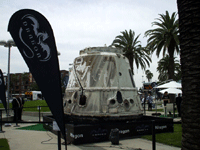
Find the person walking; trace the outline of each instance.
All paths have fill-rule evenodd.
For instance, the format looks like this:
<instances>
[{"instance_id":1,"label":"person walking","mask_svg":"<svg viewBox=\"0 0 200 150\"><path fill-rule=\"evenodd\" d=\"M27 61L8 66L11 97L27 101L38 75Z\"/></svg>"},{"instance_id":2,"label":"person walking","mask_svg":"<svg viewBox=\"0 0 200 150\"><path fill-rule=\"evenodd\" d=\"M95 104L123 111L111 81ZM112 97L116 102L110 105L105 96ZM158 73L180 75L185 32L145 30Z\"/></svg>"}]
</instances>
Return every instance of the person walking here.
<instances>
[{"instance_id":1,"label":"person walking","mask_svg":"<svg viewBox=\"0 0 200 150\"><path fill-rule=\"evenodd\" d=\"M146 99L148 102L148 110L152 110L152 107L153 99L150 93L149 93Z\"/></svg>"},{"instance_id":2,"label":"person walking","mask_svg":"<svg viewBox=\"0 0 200 150\"><path fill-rule=\"evenodd\" d=\"M144 107L144 98L145 100L144 96L141 101L142 107Z\"/></svg>"},{"instance_id":3,"label":"person walking","mask_svg":"<svg viewBox=\"0 0 200 150\"><path fill-rule=\"evenodd\" d=\"M164 103L164 105L165 107L167 103L170 103L170 99L167 91L166 90L162 98Z\"/></svg>"},{"instance_id":4,"label":"person walking","mask_svg":"<svg viewBox=\"0 0 200 150\"><path fill-rule=\"evenodd\" d=\"M18 117L19 109L20 105L16 97L14 97L12 103L12 109L14 112L14 116L13 121L15 121L13 122L18 121Z\"/></svg>"},{"instance_id":5,"label":"person walking","mask_svg":"<svg viewBox=\"0 0 200 150\"><path fill-rule=\"evenodd\" d=\"M14 122L17 121L22 121L22 111L24 103L23 97L22 99L20 96L16 96L18 97L14 97L12 103L12 108L14 112L14 116L13 120Z\"/></svg>"},{"instance_id":6,"label":"person walking","mask_svg":"<svg viewBox=\"0 0 200 150\"><path fill-rule=\"evenodd\" d=\"M164 113L166 117L167 115L166 104L169 103L170 103L170 98L167 91L166 90L162 98L164 103ZM168 113L171 114L171 112Z\"/></svg>"},{"instance_id":7,"label":"person walking","mask_svg":"<svg viewBox=\"0 0 200 150\"><path fill-rule=\"evenodd\" d=\"M179 93L177 98L176 96L176 103L178 112L178 116L181 117L181 106L182 98L180 93Z\"/></svg>"},{"instance_id":8,"label":"person walking","mask_svg":"<svg viewBox=\"0 0 200 150\"><path fill-rule=\"evenodd\" d=\"M20 106L19 108L18 119L19 121L23 121L22 118L22 114L24 102L24 100L21 96L20 94L17 98L19 102Z\"/></svg>"}]
</instances>

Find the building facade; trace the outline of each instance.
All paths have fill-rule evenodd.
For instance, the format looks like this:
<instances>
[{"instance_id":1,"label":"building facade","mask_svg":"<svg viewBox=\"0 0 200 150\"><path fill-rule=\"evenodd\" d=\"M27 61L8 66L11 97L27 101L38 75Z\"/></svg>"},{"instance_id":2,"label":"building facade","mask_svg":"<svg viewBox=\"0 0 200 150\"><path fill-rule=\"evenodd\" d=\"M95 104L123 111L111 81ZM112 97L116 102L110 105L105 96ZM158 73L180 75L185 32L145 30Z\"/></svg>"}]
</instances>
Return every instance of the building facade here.
<instances>
[{"instance_id":1,"label":"building facade","mask_svg":"<svg viewBox=\"0 0 200 150\"><path fill-rule=\"evenodd\" d=\"M27 92L30 91L39 90L39 87L37 85L35 80L30 72L25 72L23 73L11 73L10 76L10 92L12 95L16 95L20 94L23 95ZM65 70L61 70L60 72L61 76L61 82L63 82L63 79L67 77L65 76L69 76L69 72Z\"/></svg>"},{"instance_id":2,"label":"building facade","mask_svg":"<svg viewBox=\"0 0 200 150\"><path fill-rule=\"evenodd\" d=\"M32 84L36 82L35 81L31 73L26 72L24 73L20 73L10 74L10 92L12 95L15 94L23 94L28 91L30 91Z\"/></svg>"}]
</instances>

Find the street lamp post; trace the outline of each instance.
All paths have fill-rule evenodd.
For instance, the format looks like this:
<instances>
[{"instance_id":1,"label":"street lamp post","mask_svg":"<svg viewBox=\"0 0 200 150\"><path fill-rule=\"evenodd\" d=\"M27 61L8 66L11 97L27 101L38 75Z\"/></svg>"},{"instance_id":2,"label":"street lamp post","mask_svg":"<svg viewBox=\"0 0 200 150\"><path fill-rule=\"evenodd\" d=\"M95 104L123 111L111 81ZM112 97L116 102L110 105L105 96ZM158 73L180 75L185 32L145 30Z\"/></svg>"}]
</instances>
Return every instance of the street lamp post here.
<instances>
[{"instance_id":1,"label":"street lamp post","mask_svg":"<svg viewBox=\"0 0 200 150\"><path fill-rule=\"evenodd\" d=\"M8 47L8 66L7 81L7 104L8 102L7 108L8 106L7 112L7 116L9 116L9 100L10 96L9 92L10 88L10 51L12 46L16 46L13 40L8 40L7 42L5 41L0 41L0 45L3 45L4 47Z\"/></svg>"}]
</instances>

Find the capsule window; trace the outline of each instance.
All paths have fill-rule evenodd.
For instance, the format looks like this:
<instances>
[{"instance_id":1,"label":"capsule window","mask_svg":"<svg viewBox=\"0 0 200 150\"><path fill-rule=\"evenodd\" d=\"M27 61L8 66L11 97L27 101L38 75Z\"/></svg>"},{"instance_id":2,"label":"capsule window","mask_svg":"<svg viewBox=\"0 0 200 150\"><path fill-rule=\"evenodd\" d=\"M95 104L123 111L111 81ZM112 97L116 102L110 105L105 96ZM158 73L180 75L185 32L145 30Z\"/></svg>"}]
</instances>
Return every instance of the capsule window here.
<instances>
[{"instance_id":1,"label":"capsule window","mask_svg":"<svg viewBox=\"0 0 200 150\"><path fill-rule=\"evenodd\" d=\"M113 105L116 103L116 100L112 99L111 101L110 99L110 104Z\"/></svg>"},{"instance_id":2,"label":"capsule window","mask_svg":"<svg viewBox=\"0 0 200 150\"><path fill-rule=\"evenodd\" d=\"M86 105L86 96L84 95L82 95L80 96L79 105L83 105L81 106Z\"/></svg>"},{"instance_id":3,"label":"capsule window","mask_svg":"<svg viewBox=\"0 0 200 150\"><path fill-rule=\"evenodd\" d=\"M117 99L118 103L122 103L123 99L122 100L122 95L120 91L118 91L117 94Z\"/></svg>"},{"instance_id":4,"label":"capsule window","mask_svg":"<svg viewBox=\"0 0 200 150\"><path fill-rule=\"evenodd\" d=\"M82 62L82 58L78 58L76 61L77 64L78 62L78 64Z\"/></svg>"},{"instance_id":5,"label":"capsule window","mask_svg":"<svg viewBox=\"0 0 200 150\"><path fill-rule=\"evenodd\" d=\"M71 99L69 99L68 102L70 105L72 103Z\"/></svg>"},{"instance_id":6,"label":"capsule window","mask_svg":"<svg viewBox=\"0 0 200 150\"><path fill-rule=\"evenodd\" d=\"M130 99L130 103L133 104L134 103L133 99Z\"/></svg>"},{"instance_id":7,"label":"capsule window","mask_svg":"<svg viewBox=\"0 0 200 150\"><path fill-rule=\"evenodd\" d=\"M129 102L126 98L126 100L124 100L124 105L126 109L128 109L130 105L129 106Z\"/></svg>"}]
</instances>

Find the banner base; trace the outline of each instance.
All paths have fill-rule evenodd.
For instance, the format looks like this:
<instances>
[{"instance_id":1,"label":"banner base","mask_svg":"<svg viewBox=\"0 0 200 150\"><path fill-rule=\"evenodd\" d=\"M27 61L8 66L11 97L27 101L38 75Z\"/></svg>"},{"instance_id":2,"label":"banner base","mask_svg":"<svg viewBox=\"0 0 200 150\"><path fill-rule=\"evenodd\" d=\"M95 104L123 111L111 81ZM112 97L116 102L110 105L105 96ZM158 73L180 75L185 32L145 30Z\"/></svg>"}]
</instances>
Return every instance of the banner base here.
<instances>
[{"instance_id":1,"label":"banner base","mask_svg":"<svg viewBox=\"0 0 200 150\"><path fill-rule=\"evenodd\" d=\"M11 127L12 124L10 123L5 123L4 126L7 127Z\"/></svg>"},{"instance_id":2,"label":"banner base","mask_svg":"<svg viewBox=\"0 0 200 150\"><path fill-rule=\"evenodd\" d=\"M15 127L20 127L20 125L14 125L16 126L12 126Z\"/></svg>"},{"instance_id":3,"label":"banner base","mask_svg":"<svg viewBox=\"0 0 200 150\"><path fill-rule=\"evenodd\" d=\"M94 143L98 142L109 141L110 139L110 134L112 130L117 128L119 131L119 138L127 138L135 136L147 135L151 135L152 133L152 120L155 120L155 129L156 133L160 133L173 132L174 130L173 123L173 119L171 118L164 118L149 116L144 116L139 119L135 119L127 121L106 121L104 122L102 121L94 123L92 122L80 123L69 121L71 122L65 122L67 137L67 144L70 143L75 144L73 145L79 144ZM48 130L54 133L54 134L58 134L52 129L52 124L55 119L51 116L43 116L43 121L53 122L48 124L43 124L43 127Z\"/></svg>"}]
</instances>

